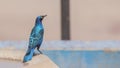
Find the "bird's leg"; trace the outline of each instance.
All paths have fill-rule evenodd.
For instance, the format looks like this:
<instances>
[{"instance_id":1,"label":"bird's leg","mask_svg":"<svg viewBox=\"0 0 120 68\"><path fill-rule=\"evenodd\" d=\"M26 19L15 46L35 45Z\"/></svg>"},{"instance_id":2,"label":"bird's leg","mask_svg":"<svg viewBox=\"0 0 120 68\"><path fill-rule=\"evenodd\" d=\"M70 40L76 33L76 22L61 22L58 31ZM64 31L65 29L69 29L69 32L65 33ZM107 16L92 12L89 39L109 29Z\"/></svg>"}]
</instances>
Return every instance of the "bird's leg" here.
<instances>
[{"instance_id":1,"label":"bird's leg","mask_svg":"<svg viewBox=\"0 0 120 68\"><path fill-rule=\"evenodd\" d=\"M37 49L41 55L42 54L44 54L39 50L40 46L41 45L38 45Z\"/></svg>"},{"instance_id":2,"label":"bird's leg","mask_svg":"<svg viewBox=\"0 0 120 68\"><path fill-rule=\"evenodd\" d=\"M37 50L41 53L39 54L44 54L38 49Z\"/></svg>"},{"instance_id":3,"label":"bird's leg","mask_svg":"<svg viewBox=\"0 0 120 68\"><path fill-rule=\"evenodd\" d=\"M39 46L37 49L38 50L40 54L44 54L39 50Z\"/></svg>"}]
</instances>

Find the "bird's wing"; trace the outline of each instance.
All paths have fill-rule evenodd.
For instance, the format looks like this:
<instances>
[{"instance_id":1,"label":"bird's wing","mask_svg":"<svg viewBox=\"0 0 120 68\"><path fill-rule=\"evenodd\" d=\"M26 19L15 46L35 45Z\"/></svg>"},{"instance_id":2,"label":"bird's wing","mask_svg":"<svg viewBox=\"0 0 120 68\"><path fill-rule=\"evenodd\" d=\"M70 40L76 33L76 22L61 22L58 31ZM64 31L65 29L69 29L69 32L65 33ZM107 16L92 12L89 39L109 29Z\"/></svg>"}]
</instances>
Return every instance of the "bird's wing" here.
<instances>
[{"instance_id":1,"label":"bird's wing","mask_svg":"<svg viewBox=\"0 0 120 68\"><path fill-rule=\"evenodd\" d=\"M44 30L42 29L38 31L34 29L33 29L30 36L29 41L29 47L36 47L36 46L39 42L39 40L41 40L43 36Z\"/></svg>"}]
</instances>

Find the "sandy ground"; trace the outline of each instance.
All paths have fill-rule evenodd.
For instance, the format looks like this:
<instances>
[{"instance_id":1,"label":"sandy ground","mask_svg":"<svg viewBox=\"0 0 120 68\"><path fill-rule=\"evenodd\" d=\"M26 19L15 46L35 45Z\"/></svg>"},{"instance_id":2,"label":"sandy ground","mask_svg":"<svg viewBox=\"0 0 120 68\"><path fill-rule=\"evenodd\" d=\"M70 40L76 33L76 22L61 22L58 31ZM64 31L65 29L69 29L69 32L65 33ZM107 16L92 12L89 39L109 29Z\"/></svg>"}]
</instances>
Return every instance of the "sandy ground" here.
<instances>
[{"instance_id":1,"label":"sandy ground","mask_svg":"<svg viewBox=\"0 0 120 68\"><path fill-rule=\"evenodd\" d=\"M23 50L17 50L10 48L12 49L9 48L5 48L7 49L0 49L0 58L2 61L0 61L0 62L4 61L5 60L11 63L12 61L12 63L14 62L18 63L17 62L22 64L22 66L17 68L59 68L56 64L51 61L53 60L50 60L47 56L43 55L40 55L34 56L32 60L26 63L22 63L23 57L25 53L25 51ZM12 66L13 65L15 64L12 64ZM13 67L8 67L11 68Z\"/></svg>"}]
</instances>

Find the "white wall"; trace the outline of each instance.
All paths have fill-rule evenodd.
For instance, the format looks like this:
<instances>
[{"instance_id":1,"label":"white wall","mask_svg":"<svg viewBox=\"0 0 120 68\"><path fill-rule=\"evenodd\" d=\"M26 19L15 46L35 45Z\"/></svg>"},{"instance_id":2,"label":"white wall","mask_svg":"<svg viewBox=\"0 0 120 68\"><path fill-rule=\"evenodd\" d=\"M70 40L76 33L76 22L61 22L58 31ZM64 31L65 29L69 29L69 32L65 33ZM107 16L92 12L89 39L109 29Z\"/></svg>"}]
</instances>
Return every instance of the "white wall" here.
<instances>
[{"instance_id":1,"label":"white wall","mask_svg":"<svg viewBox=\"0 0 120 68\"><path fill-rule=\"evenodd\" d=\"M60 40L60 25L61 21L60 16L60 0L0 0L0 40L28 40L29 35L31 30L34 25L34 23L36 16L44 14L45 14L49 15L44 19L45 35L45 40ZM71 36L72 40L119 40L120 36L120 1L118 0L70 0L70 15L71 15L70 19L71 23Z\"/></svg>"},{"instance_id":2,"label":"white wall","mask_svg":"<svg viewBox=\"0 0 120 68\"><path fill-rule=\"evenodd\" d=\"M71 34L72 40L120 40L120 0L70 0L71 8Z\"/></svg>"},{"instance_id":3,"label":"white wall","mask_svg":"<svg viewBox=\"0 0 120 68\"><path fill-rule=\"evenodd\" d=\"M45 40L59 40L60 38L60 0L0 0L0 40L28 40L29 35L31 30L34 25L34 23L36 16L46 14L48 15L43 22L44 22L45 32Z\"/></svg>"}]
</instances>

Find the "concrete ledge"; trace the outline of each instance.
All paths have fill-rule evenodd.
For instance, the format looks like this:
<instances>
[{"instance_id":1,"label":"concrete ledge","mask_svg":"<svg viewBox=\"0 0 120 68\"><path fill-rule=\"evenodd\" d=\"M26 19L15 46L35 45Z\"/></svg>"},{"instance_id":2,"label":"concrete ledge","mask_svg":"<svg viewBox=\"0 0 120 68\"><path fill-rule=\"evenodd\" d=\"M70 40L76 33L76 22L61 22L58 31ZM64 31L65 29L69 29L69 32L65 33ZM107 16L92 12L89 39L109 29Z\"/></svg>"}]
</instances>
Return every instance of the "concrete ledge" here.
<instances>
[{"instance_id":1,"label":"concrete ledge","mask_svg":"<svg viewBox=\"0 0 120 68\"><path fill-rule=\"evenodd\" d=\"M15 61L20 62L22 64L22 68L59 68L56 64L51 61L47 56L43 55L38 55L33 57L32 60L26 63L22 63L23 57L25 53L25 51L23 50L7 49L0 49L0 59L4 60ZM21 67L20 66L20 68L21 68Z\"/></svg>"},{"instance_id":2,"label":"concrete ledge","mask_svg":"<svg viewBox=\"0 0 120 68\"><path fill-rule=\"evenodd\" d=\"M40 55L38 56L33 57L33 58L30 62L26 63L25 63L23 68L60 68L50 60L47 56L43 55Z\"/></svg>"}]
</instances>

